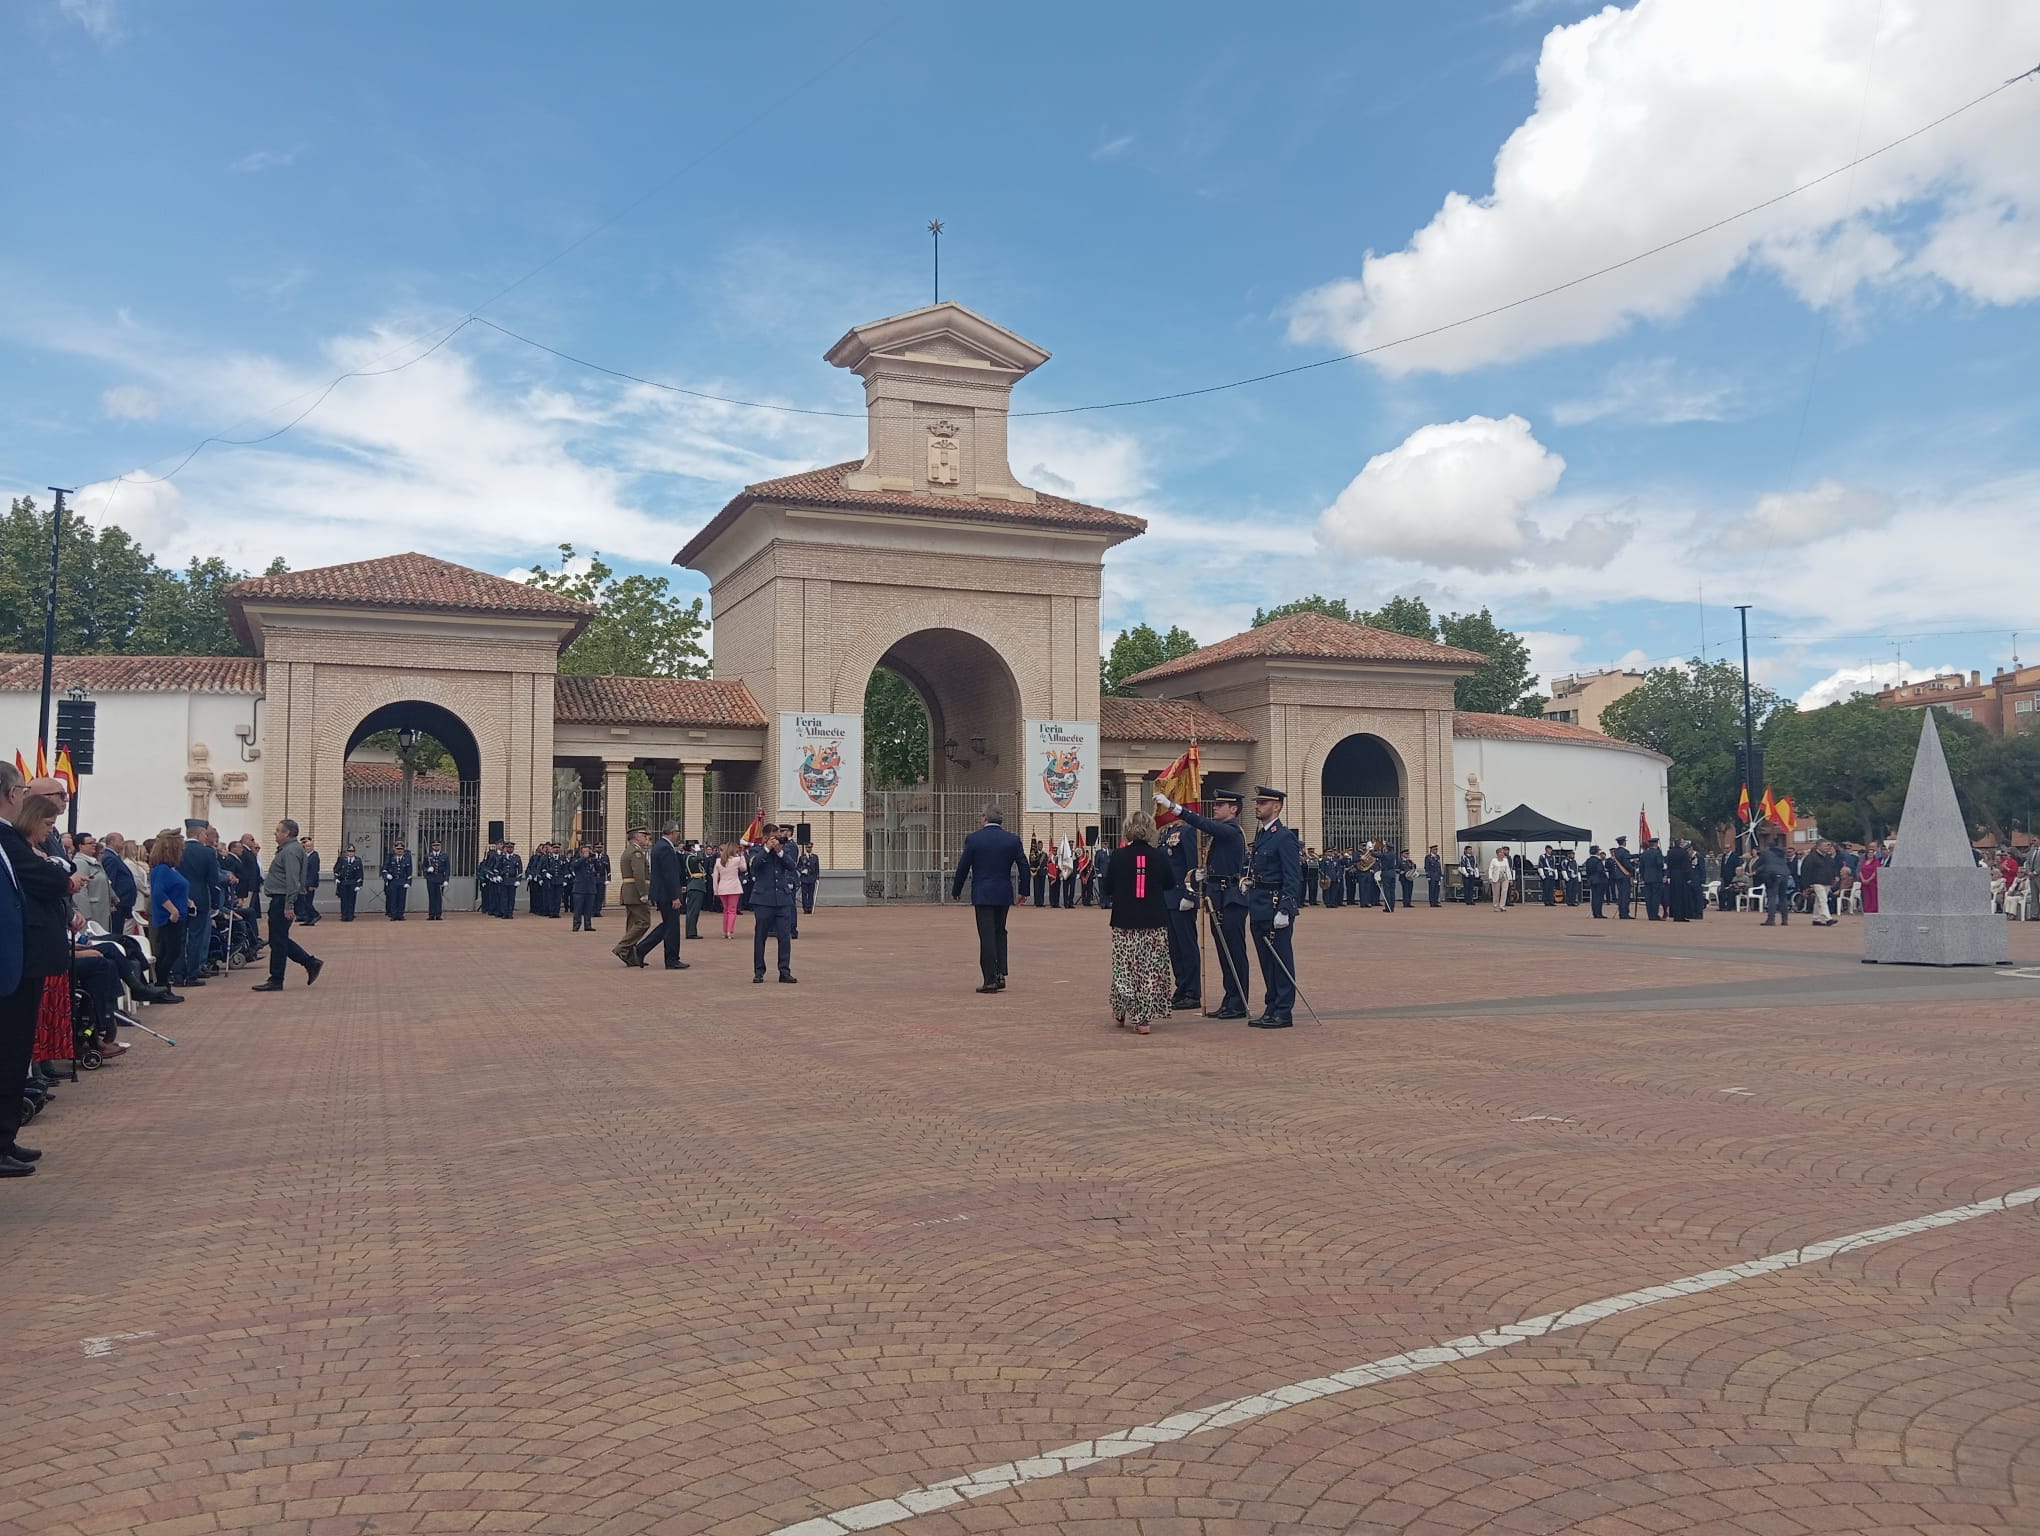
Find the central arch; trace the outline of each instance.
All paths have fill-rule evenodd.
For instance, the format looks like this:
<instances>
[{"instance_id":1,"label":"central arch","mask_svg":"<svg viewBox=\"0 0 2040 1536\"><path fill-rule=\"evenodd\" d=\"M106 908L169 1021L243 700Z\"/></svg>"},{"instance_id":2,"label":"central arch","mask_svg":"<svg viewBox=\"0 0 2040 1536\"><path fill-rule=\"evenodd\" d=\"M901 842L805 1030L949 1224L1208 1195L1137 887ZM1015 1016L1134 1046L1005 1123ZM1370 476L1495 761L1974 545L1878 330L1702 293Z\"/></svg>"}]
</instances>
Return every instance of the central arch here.
<instances>
[{"instance_id":1,"label":"central arch","mask_svg":"<svg viewBox=\"0 0 2040 1536\"><path fill-rule=\"evenodd\" d=\"M1018 828L1023 712L1021 687L1005 657L986 639L963 630L939 627L916 630L891 643L875 665L900 677L920 700L928 720L928 753L917 785L865 791L865 896L874 902L938 902L962 839L976 827L987 805L1003 806L1010 824Z\"/></svg>"},{"instance_id":2,"label":"central arch","mask_svg":"<svg viewBox=\"0 0 2040 1536\"><path fill-rule=\"evenodd\" d=\"M1346 735L1326 754L1320 777L1322 848L1333 849L1356 847L1365 841L1386 842L1398 849L1405 847L1405 814L1406 780L1403 764L1393 747L1380 736L1365 732Z\"/></svg>"},{"instance_id":3,"label":"central arch","mask_svg":"<svg viewBox=\"0 0 2040 1536\"><path fill-rule=\"evenodd\" d=\"M440 703L408 698L380 704L361 717L346 736L342 777L342 844L325 851L328 868L346 846L352 846L366 867L365 894L380 895L382 866L399 838L412 852L415 870L433 841L441 842L449 860L448 904L458 911L474 905L474 874L481 850L480 806L483 752L476 734L458 714ZM414 763L406 774L406 749L365 751L364 743L384 732L415 732L438 743L452 760L454 772ZM421 877L415 879L408 893L407 908L425 909L428 895Z\"/></svg>"}]
</instances>

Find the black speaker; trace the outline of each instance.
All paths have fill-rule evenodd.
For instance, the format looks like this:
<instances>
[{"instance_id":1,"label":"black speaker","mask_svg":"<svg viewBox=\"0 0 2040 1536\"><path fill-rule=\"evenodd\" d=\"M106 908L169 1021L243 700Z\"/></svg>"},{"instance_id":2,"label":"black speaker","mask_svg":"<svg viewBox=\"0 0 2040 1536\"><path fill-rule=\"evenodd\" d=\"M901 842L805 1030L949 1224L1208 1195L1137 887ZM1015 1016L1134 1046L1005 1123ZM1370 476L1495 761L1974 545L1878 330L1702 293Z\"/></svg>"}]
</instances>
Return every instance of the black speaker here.
<instances>
[{"instance_id":1,"label":"black speaker","mask_svg":"<svg viewBox=\"0 0 2040 1536\"><path fill-rule=\"evenodd\" d=\"M1088 825L1085 830L1085 841L1087 846L1095 847L1099 839L1100 828L1096 825Z\"/></svg>"},{"instance_id":2,"label":"black speaker","mask_svg":"<svg viewBox=\"0 0 2040 1536\"><path fill-rule=\"evenodd\" d=\"M487 841L492 844L499 844L505 840L505 823L501 820L489 820L488 825Z\"/></svg>"},{"instance_id":3,"label":"black speaker","mask_svg":"<svg viewBox=\"0 0 2040 1536\"><path fill-rule=\"evenodd\" d=\"M812 834L811 823L801 822L796 825L796 839L799 844L806 845L812 842Z\"/></svg>"}]
</instances>

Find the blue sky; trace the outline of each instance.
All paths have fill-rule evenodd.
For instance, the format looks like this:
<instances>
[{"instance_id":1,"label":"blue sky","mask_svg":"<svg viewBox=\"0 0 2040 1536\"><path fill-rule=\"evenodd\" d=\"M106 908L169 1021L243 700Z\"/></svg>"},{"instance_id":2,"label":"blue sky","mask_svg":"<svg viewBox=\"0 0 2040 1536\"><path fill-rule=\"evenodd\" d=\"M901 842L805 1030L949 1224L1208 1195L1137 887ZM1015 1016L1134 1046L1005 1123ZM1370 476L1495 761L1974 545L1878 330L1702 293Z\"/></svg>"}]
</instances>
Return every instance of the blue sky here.
<instances>
[{"instance_id":1,"label":"blue sky","mask_svg":"<svg viewBox=\"0 0 2040 1536\"><path fill-rule=\"evenodd\" d=\"M570 353L712 393L855 413L856 383L819 356L849 326L928 301L930 217L945 219L943 290L1055 354L1015 397L1023 411L1200 387L1398 338L1575 278L1832 170L2040 61L2040 9L1976 0L1648 0L1604 11L1546 0L1254 11L1221 5L969 7L395 5L154 7L127 0L23 0L0 11L13 92L0 169L15 235L0 267L0 489L88 486L80 504L166 556L316 564L414 548L507 572L567 541L655 570L743 483L862 452L862 422L726 408L617 383L472 326L414 367L344 383L292 431L255 447L210 447L163 485L113 479L165 472L208 432L252 438L289 421L344 367L404 363L472 310ZM1733 652L1734 602L1752 602L1759 675L1817 700L1894 673L2006 664L2030 599L2040 504L2040 78L1758 216L1535 303L1360 361L1181 403L1015 421L1013 466L1024 481L1149 516L1152 530L1107 561L1105 625L1182 622L1206 642L1242 626L1255 606L1322 589L1370 606L1400 591L1494 612L1530 635L1543 672L1692 655Z\"/></svg>"}]
</instances>

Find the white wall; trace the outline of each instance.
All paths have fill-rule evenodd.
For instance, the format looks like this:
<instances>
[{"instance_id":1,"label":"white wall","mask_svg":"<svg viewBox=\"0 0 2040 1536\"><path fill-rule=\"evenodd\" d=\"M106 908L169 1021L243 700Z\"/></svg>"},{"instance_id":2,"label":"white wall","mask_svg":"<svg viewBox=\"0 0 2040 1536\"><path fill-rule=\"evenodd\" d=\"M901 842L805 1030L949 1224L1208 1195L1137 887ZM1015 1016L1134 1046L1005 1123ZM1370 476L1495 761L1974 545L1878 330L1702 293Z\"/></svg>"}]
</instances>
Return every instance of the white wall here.
<instances>
[{"instance_id":1,"label":"white wall","mask_svg":"<svg viewBox=\"0 0 2040 1536\"><path fill-rule=\"evenodd\" d=\"M227 838L251 831L270 841L262 825L262 761L244 762L234 726L258 721L254 696L157 692L135 693L97 692L95 769L80 782L79 826L95 833L116 830L138 838L181 823L191 810L184 782L190 743L200 741L211 750L210 767L216 778L230 772L248 773L249 802L244 807L226 807L213 800L207 815ZM0 755L10 760L17 748L32 768L39 701L34 693L0 693Z\"/></svg>"},{"instance_id":2,"label":"white wall","mask_svg":"<svg viewBox=\"0 0 2040 1536\"><path fill-rule=\"evenodd\" d=\"M1469 825L1464 795L1469 773L1477 773L1485 799L1480 821L1494 818L1522 803L1555 820L1590 829L1593 841L1608 846L1618 835L1628 835L1630 848L1637 848L1638 809L1647 811L1653 833L1668 838L1667 765L1656 758L1629 751L1563 742L1454 738L1454 827ZM1493 850L1480 845L1483 858Z\"/></svg>"}]
</instances>

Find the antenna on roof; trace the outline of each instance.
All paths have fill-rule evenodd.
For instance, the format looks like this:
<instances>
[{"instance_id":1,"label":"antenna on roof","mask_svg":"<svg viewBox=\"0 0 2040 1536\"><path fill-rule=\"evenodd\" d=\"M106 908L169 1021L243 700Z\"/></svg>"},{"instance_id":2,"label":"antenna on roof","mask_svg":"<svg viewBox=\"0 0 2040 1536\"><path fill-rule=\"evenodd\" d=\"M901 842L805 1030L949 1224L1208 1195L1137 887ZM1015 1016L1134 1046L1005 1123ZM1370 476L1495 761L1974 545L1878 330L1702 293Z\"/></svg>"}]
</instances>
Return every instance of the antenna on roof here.
<instances>
[{"instance_id":1,"label":"antenna on roof","mask_svg":"<svg viewBox=\"0 0 2040 1536\"><path fill-rule=\"evenodd\" d=\"M934 248L934 302L939 304L939 241L944 228L943 222L938 219L931 219L926 227L933 238Z\"/></svg>"}]
</instances>

